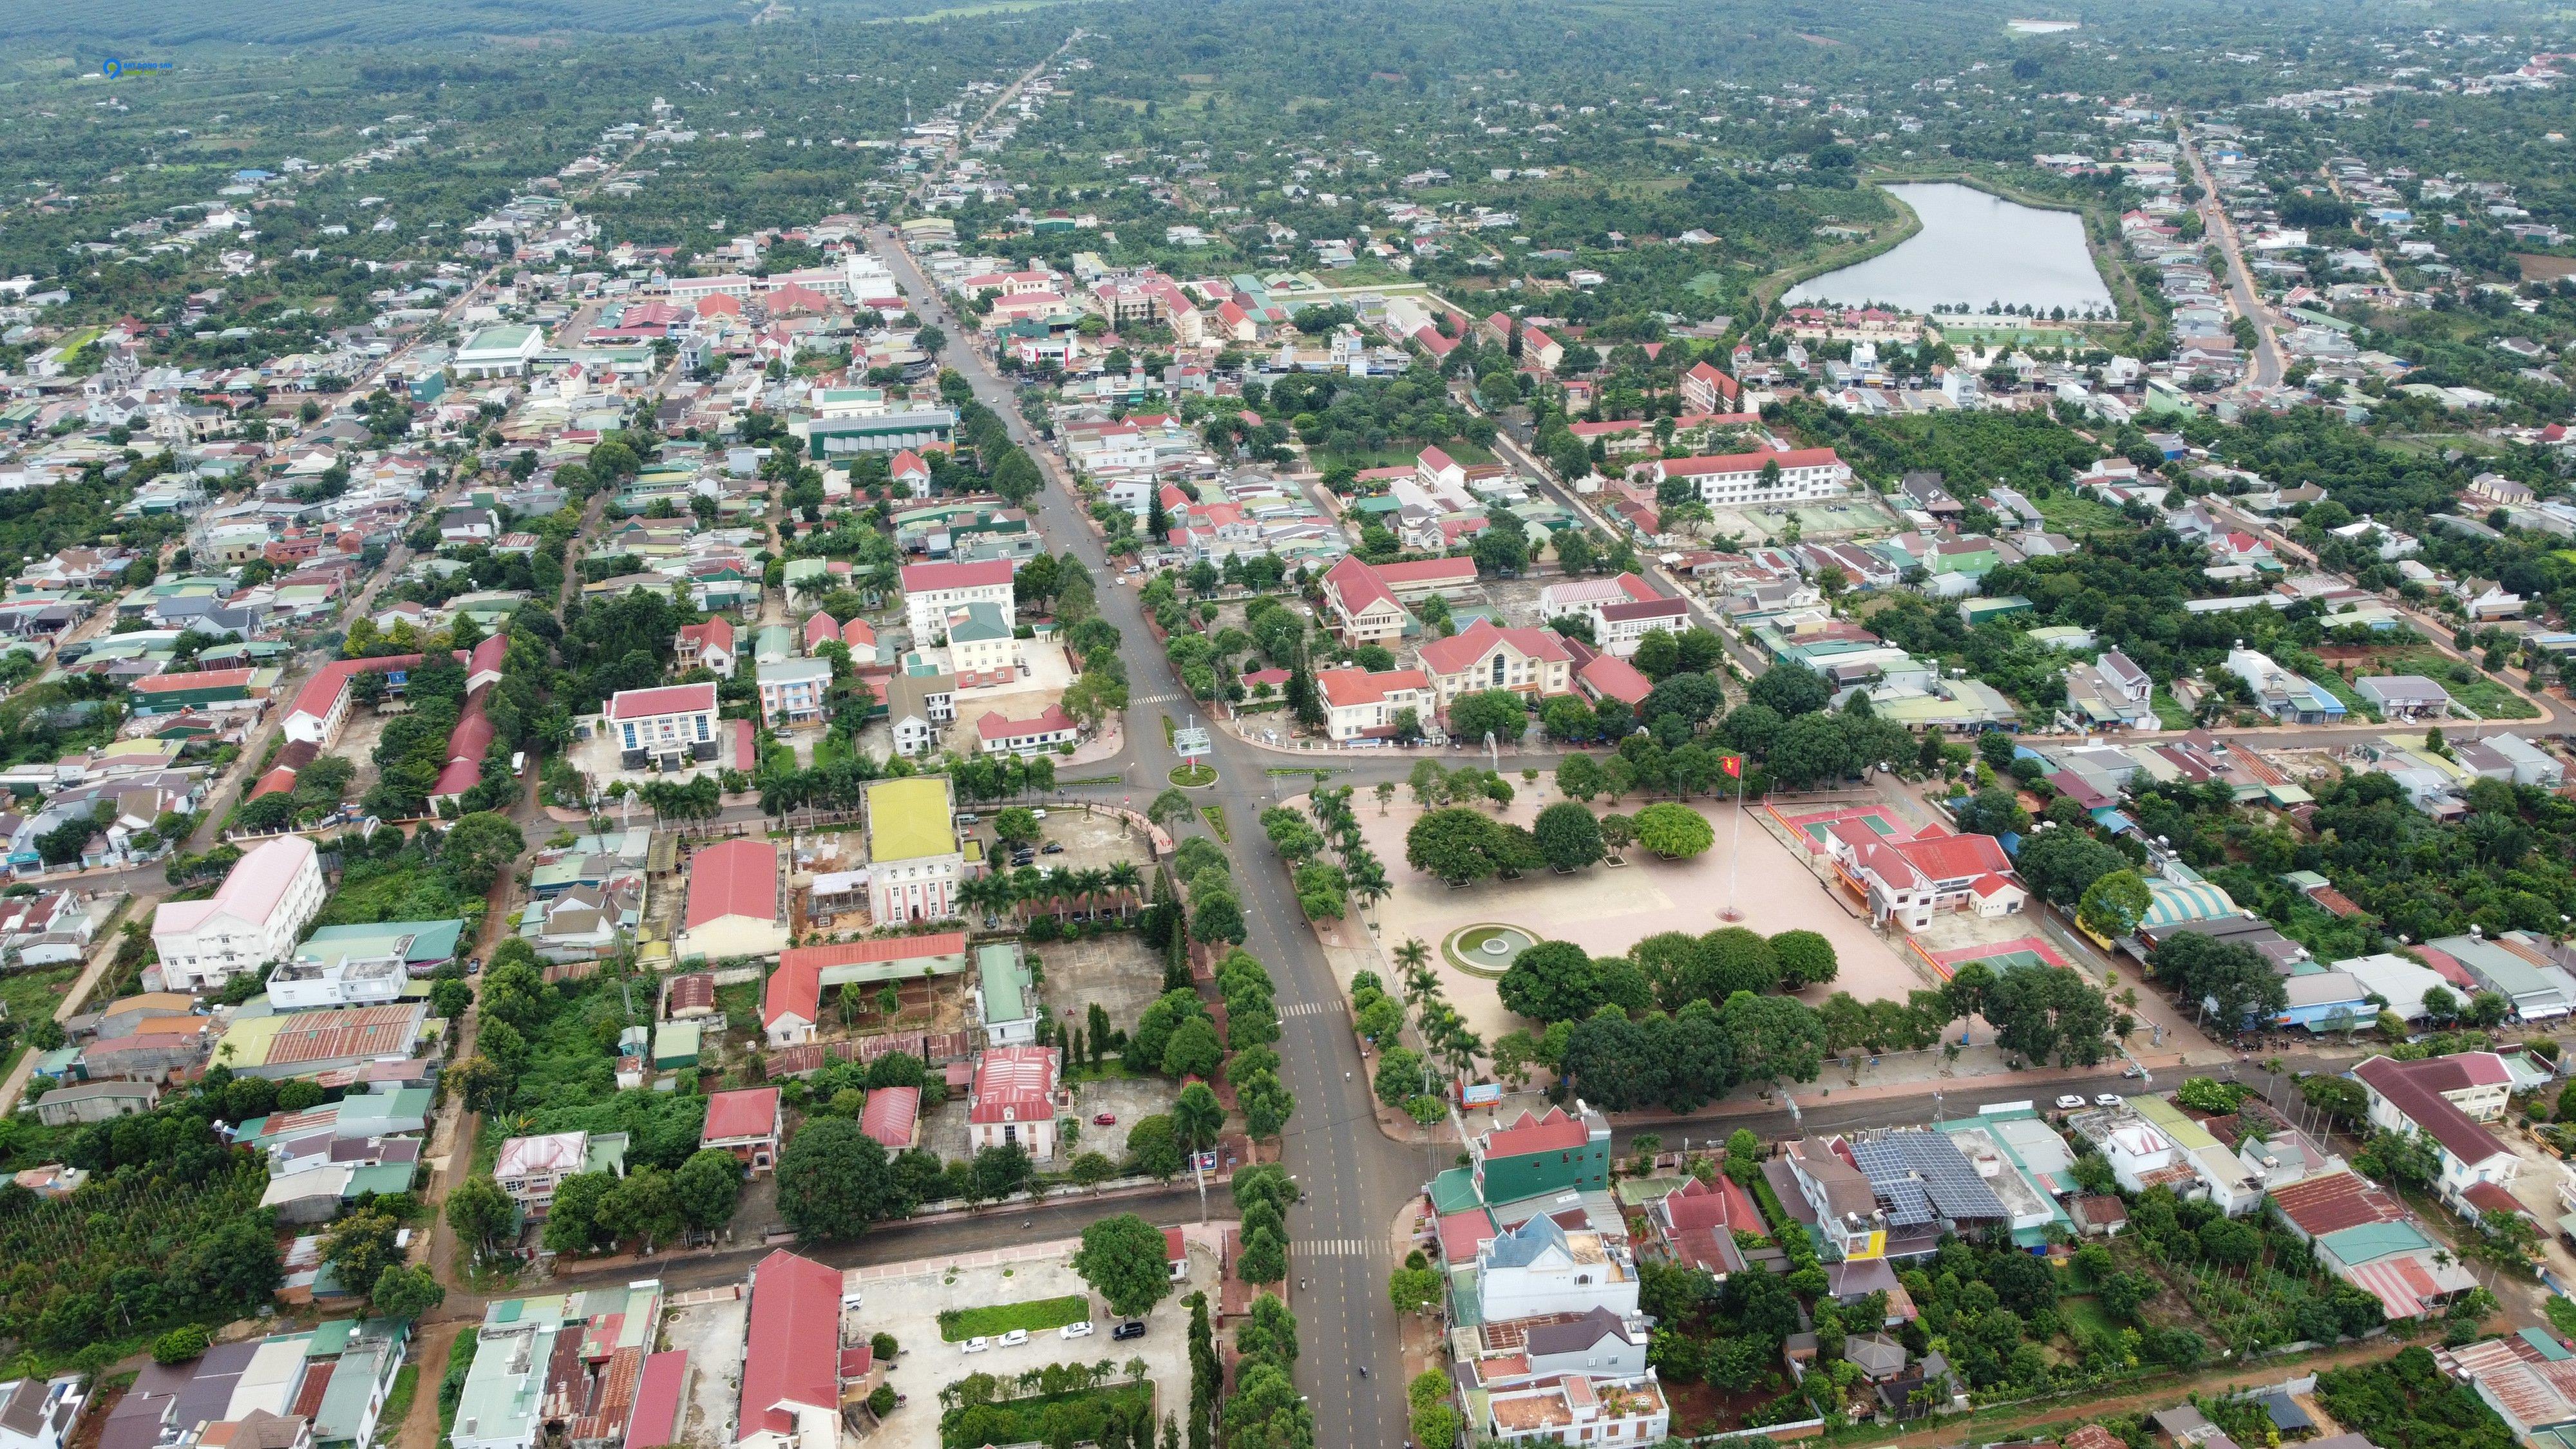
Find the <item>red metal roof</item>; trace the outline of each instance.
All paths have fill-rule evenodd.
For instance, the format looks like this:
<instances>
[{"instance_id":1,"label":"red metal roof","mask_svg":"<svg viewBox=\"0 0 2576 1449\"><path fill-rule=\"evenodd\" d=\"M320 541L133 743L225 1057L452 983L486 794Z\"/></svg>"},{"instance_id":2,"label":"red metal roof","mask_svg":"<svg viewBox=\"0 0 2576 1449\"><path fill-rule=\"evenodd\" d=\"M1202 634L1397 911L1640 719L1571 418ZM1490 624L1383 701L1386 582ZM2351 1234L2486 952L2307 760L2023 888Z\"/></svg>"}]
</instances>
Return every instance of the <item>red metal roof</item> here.
<instances>
[{"instance_id":1,"label":"red metal roof","mask_svg":"<svg viewBox=\"0 0 2576 1449\"><path fill-rule=\"evenodd\" d=\"M781 954L781 968L817 969L835 966L888 962L947 955L961 955L966 949L966 935L962 931L910 936L901 936L791 948Z\"/></svg>"},{"instance_id":2,"label":"red metal roof","mask_svg":"<svg viewBox=\"0 0 2576 1449\"><path fill-rule=\"evenodd\" d=\"M1765 450L1727 455L1706 455L1662 461L1656 465L1659 477L1690 477L1703 475L1758 472L1768 463L1776 461L1782 469L1833 465L1841 461L1836 450L1829 448L1811 448L1782 451Z\"/></svg>"},{"instance_id":3,"label":"red metal roof","mask_svg":"<svg viewBox=\"0 0 2576 1449\"><path fill-rule=\"evenodd\" d=\"M891 1152L904 1150L912 1145L919 1112L919 1089L911 1087L883 1087L868 1092L860 1121L861 1132L879 1142Z\"/></svg>"},{"instance_id":4,"label":"red metal roof","mask_svg":"<svg viewBox=\"0 0 2576 1449\"><path fill-rule=\"evenodd\" d=\"M837 1414L839 1395L839 1303L843 1274L825 1265L780 1249L754 1267L736 1441L765 1432L794 1435L798 1418L786 1405L804 1406Z\"/></svg>"},{"instance_id":5,"label":"red metal roof","mask_svg":"<svg viewBox=\"0 0 2576 1449\"><path fill-rule=\"evenodd\" d=\"M690 711L705 711L711 714L717 709L717 686L712 680L699 683L620 691L611 698L606 715L612 721L628 721Z\"/></svg>"},{"instance_id":6,"label":"red metal roof","mask_svg":"<svg viewBox=\"0 0 2576 1449\"><path fill-rule=\"evenodd\" d=\"M645 1358L627 1425L622 1449L646 1449L678 1442L683 1389L687 1379L687 1353L684 1349L653 1353Z\"/></svg>"},{"instance_id":7,"label":"red metal roof","mask_svg":"<svg viewBox=\"0 0 2576 1449\"><path fill-rule=\"evenodd\" d=\"M702 1143L773 1136L778 1130L780 1089L772 1086L720 1092L709 1097L702 1132Z\"/></svg>"},{"instance_id":8,"label":"red metal roof","mask_svg":"<svg viewBox=\"0 0 2576 1449\"><path fill-rule=\"evenodd\" d=\"M289 717L300 715L317 720L327 719L353 676L358 673L407 670L420 663L424 656L418 653L339 660L323 666L299 690L289 711Z\"/></svg>"},{"instance_id":9,"label":"red metal roof","mask_svg":"<svg viewBox=\"0 0 2576 1449\"><path fill-rule=\"evenodd\" d=\"M1015 1046L990 1049L974 1065L970 1120L975 1123L1024 1122L1047 1119L1053 1112L1052 1095L1056 1080L1056 1053L1051 1047Z\"/></svg>"},{"instance_id":10,"label":"red metal roof","mask_svg":"<svg viewBox=\"0 0 2576 1449\"><path fill-rule=\"evenodd\" d=\"M1007 559L986 561L926 563L905 566L901 571L901 588L906 593L1010 584L1014 576L1014 564Z\"/></svg>"},{"instance_id":11,"label":"red metal roof","mask_svg":"<svg viewBox=\"0 0 2576 1449\"><path fill-rule=\"evenodd\" d=\"M2310 1177L2272 1190L2271 1201L2286 1219L2312 1238L2366 1224L2403 1221L2407 1214L2394 1198L2352 1172L2342 1171Z\"/></svg>"},{"instance_id":12,"label":"red metal roof","mask_svg":"<svg viewBox=\"0 0 2576 1449\"><path fill-rule=\"evenodd\" d=\"M724 917L737 915L772 921L778 919L776 847L762 840L734 839L697 852L689 863L685 929L694 929Z\"/></svg>"}]
</instances>

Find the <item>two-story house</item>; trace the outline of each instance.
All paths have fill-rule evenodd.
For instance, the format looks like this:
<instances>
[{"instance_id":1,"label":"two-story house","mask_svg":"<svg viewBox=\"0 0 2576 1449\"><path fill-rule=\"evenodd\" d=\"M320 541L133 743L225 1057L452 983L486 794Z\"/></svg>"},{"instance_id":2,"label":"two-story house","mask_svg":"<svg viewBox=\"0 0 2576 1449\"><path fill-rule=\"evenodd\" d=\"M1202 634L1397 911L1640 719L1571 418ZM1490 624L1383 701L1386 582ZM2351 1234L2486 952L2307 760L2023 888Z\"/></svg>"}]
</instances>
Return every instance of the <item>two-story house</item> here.
<instances>
[{"instance_id":1,"label":"two-story house","mask_svg":"<svg viewBox=\"0 0 2576 1449\"><path fill-rule=\"evenodd\" d=\"M579 1173L603 1172L623 1177L628 1133L593 1134L579 1129L565 1132L509 1138L502 1143L493 1168L494 1181L532 1220L545 1218L561 1180Z\"/></svg>"}]
</instances>

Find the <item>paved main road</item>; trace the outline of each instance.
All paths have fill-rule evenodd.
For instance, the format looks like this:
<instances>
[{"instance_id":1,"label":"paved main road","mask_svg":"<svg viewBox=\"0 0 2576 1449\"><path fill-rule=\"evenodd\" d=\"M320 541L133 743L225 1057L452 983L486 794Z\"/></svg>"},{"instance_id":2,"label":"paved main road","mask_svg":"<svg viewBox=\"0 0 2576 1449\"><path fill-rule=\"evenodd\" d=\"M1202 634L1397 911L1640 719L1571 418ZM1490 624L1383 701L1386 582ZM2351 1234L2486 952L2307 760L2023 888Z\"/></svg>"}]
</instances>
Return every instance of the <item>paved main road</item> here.
<instances>
[{"instance_id":1,"label":"paved main road","mask_svg":"<svg viewBox=\"0 0 2576 1449\"><path fill-rule=\"evenodd\" d=\"M1267 768L1291 762L1218 733L1214 733L1219 783L1201 794L1204 803L1222 806L1237 844L1227 847L1243 896L1249 933L1246 948L1268 965L1279 991L1284 1081L1297 1100L1283 1158L1307 1194L1290 1221L1294 1240L1362 1239L1388 1242L1386 1253L1361 1256L1293 1256L1288 1294L1299 1318L1303 1350L1298 1376L1315 1412L1319 1443L1344 1446L1396 1444L1407 1438L1396 1325L1384 1285L1395 1260L1392 1233L1397 1215L1437 1167L1423 1150L1395 1144L1379 1134L1361 1057L1340 1010L1298 1015L1299 1003L1339 1004L1341 993L1276 861L1262 847L1256 816L1271 803ZM1073 548L1100 581L1100 612L1122 632L1134 698L1180 694L1180 684L1150 638L1135 590L1116 586L1117 572L1077 508L1053 452L1027 433L1012 391L995 378L909 257L882 231L874 243L921 318L939 323L957 340L952 361L1052 481L1033 504L1041 531L1060 547ZM1135 705L1123 720L1136 792L1158 793L1177 760L1165 745L1158 705Z\"/></svg>"},{"instance_id":2,"label":"paved main road","mask_svg":"<svg viewBox=\"0 0 2576 1449\"><path fill-rule=\"evenodd\" d=\"M2199 209L2207 237L2220 244L2230 275L2229 292L2238 313L2253 324L2258 340L2239 390L2275 388L2282 380L2286 371L2273 326L2253 288L2233 219L2228 215L2196 143L2185 142L2185 150L2195 179L2204 194Z\"/></svg>"}]
</instances>

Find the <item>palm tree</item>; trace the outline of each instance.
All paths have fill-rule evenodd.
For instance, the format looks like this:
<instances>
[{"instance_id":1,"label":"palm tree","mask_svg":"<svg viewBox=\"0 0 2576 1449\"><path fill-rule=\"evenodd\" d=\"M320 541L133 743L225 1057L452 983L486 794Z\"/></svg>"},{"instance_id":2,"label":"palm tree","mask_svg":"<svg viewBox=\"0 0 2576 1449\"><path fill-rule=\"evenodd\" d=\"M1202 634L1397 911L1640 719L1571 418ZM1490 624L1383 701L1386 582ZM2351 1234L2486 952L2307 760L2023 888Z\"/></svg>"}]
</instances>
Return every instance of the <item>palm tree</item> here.
<instances>
[{"instance_id":1,"label":"palm tree","mask_svg":"<svg viewBox=\"0 0 2576 1449\"><path fill-rule=\"evenodd\" d=\"M1011 903L1012 893L1008 882L1001 877L988 875L967 880L959 885L956 894L958 905L982 912L988 924Z\"/></svg>"},{"instance_id":2,"label":"palm tree","mask_svg":"<svg viewBox=\"0 0 2576 1449\"><path fill-rule=\"evenodd\" d=\"M1122 920L1128 916L1135 897L1142 887L1141 871L1131 862L1121 860L1107 870L1107 884L1119 893L1119 909Z\"/></svg>"},{"instance_id":3,"label":"palm tree","mask_svg":"<svg viewBox=\"0 0 2576 1449\"><path fill-rule=\"evenodd\" d=\"M1346 876L1351 893L1367 907L1373 910L1377 902L1391 895L1391 884L1382 865L1372 855L1346 861Z\"/></svg>"},{"instance_id":4,"label":"palm tree","mask_svg":"<svg viewBox=\"0 0 2576 1449\"><path fill-rule=\"evenodd\" d=\"M1071 887L1082 899L1085 914L1096 915L1099 910L1099 898L1110 889L1109 872L1095 868L1074 872L1070 881Z\"/></svg>"},{"instance_id":5,"label":"palm tree","mask_svg":"<svg viewBox=\"0 0 2576 1449\"><path fill-rule=\"evenodd\" d=\"M1418 938L1408 938L1393 951L1393 958L1403 978L1409 1004L1418 1010L1423 1000L1438 993L1438 982L1430 967L1430 952L1428 946Z\"/></svg>"}]
</instances>

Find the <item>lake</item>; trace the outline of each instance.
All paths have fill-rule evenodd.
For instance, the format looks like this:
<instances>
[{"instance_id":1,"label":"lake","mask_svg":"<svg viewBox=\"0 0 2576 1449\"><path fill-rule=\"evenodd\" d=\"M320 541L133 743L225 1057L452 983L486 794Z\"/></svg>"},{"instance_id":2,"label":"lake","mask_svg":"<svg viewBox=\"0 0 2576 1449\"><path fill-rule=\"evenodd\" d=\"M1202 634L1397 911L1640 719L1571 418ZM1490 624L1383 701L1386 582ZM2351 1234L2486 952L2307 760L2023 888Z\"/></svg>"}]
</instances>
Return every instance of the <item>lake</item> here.
<instances>
[{"instance_id":1,"label":"lake","mask_svg":"<svg viewBox=\"0 0 2576 1449\"><path fill-rule=\"evenodd\" d=\"M2111 315L2115 305L2089 255L2080 218L2075 213L2026 207L1959 183L1894 183L1881 188L1921 219L1921 230L1882 255L1807 281L1786 294L1787 303L1878 304L1917 314L1960 305L1981 313L1992 303L2032 306L2042 313L2063 306L2071 316L2090 308Z\"/></svg>"}]
</instances>

